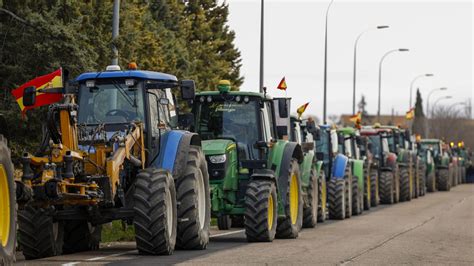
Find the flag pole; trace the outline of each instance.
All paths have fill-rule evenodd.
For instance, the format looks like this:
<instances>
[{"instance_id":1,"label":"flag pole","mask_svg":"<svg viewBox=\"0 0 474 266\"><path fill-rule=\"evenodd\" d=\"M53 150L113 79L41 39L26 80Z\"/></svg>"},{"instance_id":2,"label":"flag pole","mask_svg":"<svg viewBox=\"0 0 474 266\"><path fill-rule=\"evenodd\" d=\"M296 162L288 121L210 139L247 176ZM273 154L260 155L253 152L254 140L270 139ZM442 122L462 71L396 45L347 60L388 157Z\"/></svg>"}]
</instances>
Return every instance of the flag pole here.
<instances>
[{"instance_id":1,"label":"flag pole","mask_svg":"<svg viewBox=\"0 0 474 266\"><path fill-rule=\"evenodd\" d=\"M260 66L259 85L259 92L262 93L264 84L263 86L264 80L263 82L264 76L264 0L261 0L261 23L260 28L261 26L260 33Z\"/></svg>"}]
</instances>

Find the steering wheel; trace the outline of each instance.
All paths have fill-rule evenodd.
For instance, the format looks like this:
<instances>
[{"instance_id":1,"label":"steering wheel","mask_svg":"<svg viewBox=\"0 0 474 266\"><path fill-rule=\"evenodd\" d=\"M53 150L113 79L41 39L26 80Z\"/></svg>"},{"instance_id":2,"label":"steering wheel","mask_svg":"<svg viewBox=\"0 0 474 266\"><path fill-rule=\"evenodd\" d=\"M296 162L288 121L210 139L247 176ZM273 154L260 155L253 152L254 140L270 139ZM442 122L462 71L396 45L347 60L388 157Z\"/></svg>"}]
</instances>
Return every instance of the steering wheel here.
<instances>
[{"instance_id":1,"label":"steering wheel","mask_svg":"<svg viewBox=\"0 0 474 266\"><path fill-rule=\"evenodd\" d=\"M128 121L129 119L129 114L126 112L120 109L111 109L113 110L109 110L105 115L106 116L120 116L126 118Z\"/></svg>"}]
</instances>

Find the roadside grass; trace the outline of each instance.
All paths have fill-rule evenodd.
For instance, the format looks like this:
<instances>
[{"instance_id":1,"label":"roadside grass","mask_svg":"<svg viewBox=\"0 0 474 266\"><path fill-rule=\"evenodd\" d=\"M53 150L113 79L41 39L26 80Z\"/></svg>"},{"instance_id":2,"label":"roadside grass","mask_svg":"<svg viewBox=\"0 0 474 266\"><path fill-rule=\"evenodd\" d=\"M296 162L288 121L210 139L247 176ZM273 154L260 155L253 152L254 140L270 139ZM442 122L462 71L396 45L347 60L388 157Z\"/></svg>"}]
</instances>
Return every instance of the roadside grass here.
<instances>
[{"instance_id":1,"label":"roadside grass","mask_svg":"<svg viewBox=\"0 0 474 266\"><path fill-rule=\"evenodd\" d=\"M135 236L134 227L132 226L128 226L124 229L122 225L122 221L114 221L111 223L103 225L102 234L102 243L112 242L131 241L135 241Z\"/></svg>"}]
</instances>

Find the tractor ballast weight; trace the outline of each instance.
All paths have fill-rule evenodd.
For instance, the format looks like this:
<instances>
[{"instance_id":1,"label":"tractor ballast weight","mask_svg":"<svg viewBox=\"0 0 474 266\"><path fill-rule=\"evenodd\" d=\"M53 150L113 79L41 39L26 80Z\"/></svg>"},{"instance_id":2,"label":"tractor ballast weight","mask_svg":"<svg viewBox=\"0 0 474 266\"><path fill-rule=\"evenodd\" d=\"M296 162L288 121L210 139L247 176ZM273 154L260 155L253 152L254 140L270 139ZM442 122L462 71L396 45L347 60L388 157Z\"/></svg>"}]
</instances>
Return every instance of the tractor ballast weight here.
<instances>
[{"instance_id":1,"label":"tractor ballast weight","mask_svg":"<svg viewBox=\"0 0 474 266\"><path fill-rule=\"evenodd\" d=\"M277 138L277 119L286 118L289 122L289 106L284 103L275 103L271 97L265 94L249 92L238 92L226 90L201 92L195 96L193 111L195 118L194 130L203 137L203 150L208 162L211 188L212 216L217 218L219 229L228 229L235 223L244 227L248 242L268 242L276 238L296 238L302 226L303 210L303 194L301 188L301 177L299 165L305 160L300 144Z\"/></svg>"},{"instance_id":2,"label":"tractor ballast weight","mask_svg":"<svg viewBox=\"0 0 474 266\"><path fill-rule=\"evenodd\" d=\"M95 249L99 247L101 225L118 219L135 226L137 249L144 254L172 254L176 246L183 249L205 249L209 240L210 206L207 166L201 148L201 140L197 134L181 130L178 124L178 107L171 89L180 88L183 101L194 98L194 81L178 81L175 76L157 72L133 70L119 71L92 72L82 74L63 88L64 95L62 103L51 105L48 116L48 133L42 153L35 157L27 153L23 157L23 177L17 188L22 209L19 213L19 224L20 244L27 259L33 259ZM25 90L24 101L26 106L34 104L37 89Z\"/></svg>"}]
</instances>

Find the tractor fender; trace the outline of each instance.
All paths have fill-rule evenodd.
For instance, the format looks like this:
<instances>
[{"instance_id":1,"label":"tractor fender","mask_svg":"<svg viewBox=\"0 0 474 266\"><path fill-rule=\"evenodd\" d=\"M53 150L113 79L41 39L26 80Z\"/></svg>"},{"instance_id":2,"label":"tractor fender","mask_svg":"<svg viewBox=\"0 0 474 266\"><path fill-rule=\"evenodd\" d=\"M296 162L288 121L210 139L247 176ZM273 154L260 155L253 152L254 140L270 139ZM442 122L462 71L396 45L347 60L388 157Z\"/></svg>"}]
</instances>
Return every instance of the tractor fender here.
<instances>
[{"instance_id":1,"label":"tractor fender","mask_svg":"<svg viewBox=\"0 0 474 266\"><path fill-rule=\"evenodd\" d=\"M276 166L276 175L274 175L278 177L277 183L276 181L277 188L282 198L283 203L287 203L287 197L286 192L288 188L288 174L291 170L290 168L292 159L296 159L299 165L304 161L304 157L303 152L300 145L294 142L287 142L283 143L281 142L277 142L281 145L279 154L278 154L272 158L272 165ZM300 181L302 178L300 172Z\"/></svg>"},{"instance_id":2,"label":"tractor fender","mask_svg":"<svg viewBox=\"0 0 474 266\"><path fill-rule=\"evenodd\" d=\"M164 133L160 138L160 149L158 158L152 163L153 167L169 170L175 180L180 177L184 174L188 158L189 146L192 145L197 146L201 146L201 138L196 133L192 133L187 131L179 130L174 130Z\"/></svg>"},{"instance_id":3,"label":"tractor fender","mask_svg":"<svg viewBox=\"0 0 474 266\"><path fill-rule=\"evenodd\" d=\"M365 179L364 172L364 161L362 160L353 160L353 172L352 170L353 176L357 176L359 185L359 187L363 188L364 186L364 177Z\"/></svg>"},{"instance_id":4,"label":"tractor fender","mask_svg":"<svg viewBox=\"0 0 474 266\"><path fill-rule=\"evenodd\" d=\"M348 163L348 157L345 156L341 154L338 154L334 159L333 167L332 172L332 177L338 179L343 179L345 175L345 171Z\"/></svg>"},{"instance_id":5,"label":"tractor fender","mask_svg":"<svg viewBox=\"0 0 474 266\"><path fill-rule=\"evenodd\" d=\"M300 166L302 183L304 187L308 186L308 185L310 181L311 174L311 170L316 168L314 152L310 151L304 155L304 160Z\"/></svg>"},{"instance_id":6,"label":"tractor fender","mask_svg":"<svg viewBox=\"0 0 474 266\"><path fill-rule=\"evenodd\" d=\"M256 169L253 172L252 176L251 174L251 180L264 180L275 181L275 173L273 170L269 169Z\"/></svg>"}]
</instances>

